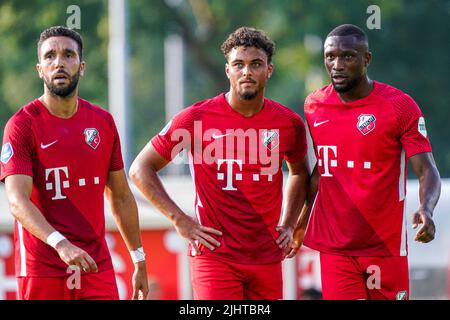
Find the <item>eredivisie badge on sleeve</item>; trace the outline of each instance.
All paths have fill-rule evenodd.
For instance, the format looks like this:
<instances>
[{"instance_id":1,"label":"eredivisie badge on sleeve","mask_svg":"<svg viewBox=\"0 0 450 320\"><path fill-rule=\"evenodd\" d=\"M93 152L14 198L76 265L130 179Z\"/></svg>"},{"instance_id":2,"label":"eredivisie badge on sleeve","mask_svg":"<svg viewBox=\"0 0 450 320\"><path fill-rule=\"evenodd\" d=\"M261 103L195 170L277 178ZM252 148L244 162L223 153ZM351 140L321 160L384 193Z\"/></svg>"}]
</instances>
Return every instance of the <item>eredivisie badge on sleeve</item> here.
<instances>
[{"instance_id":1,"label":"eredivisie badge on sleeve","mask_svg":"<svg viewBox=\"0 0 450 320\"><path fill-rule=\"evenodd\" d=\"M357 126L360 131L363 135L366 135L375 129L375 123L376 119L374 115L368 114L361 114L358 118Z\"/></svg>"},{"instance_id":2,"label":"eredivisie badge on sleeve","mask_svg":"<svg viewBox=\"0 0 450 320\"><path fill-rule=\"evenodd\" d=\"M262 134L262 141L265 146L270 150L272 150L278 146L279 144L279 135L278 130L274 130L270 129L268 130L264 130Z\"/></svg>"},{"instance_id":3,"label":"eredivisie badge on sleeve","mask_svg":"<svg viewBox=\"0 0 450 320\"><path fill-rule=\"evenodd\" d=\"M11 159L14 153L13 149L10 143L8 142L3 145L1 151L1 162L5 164Z\"/></svg>"},{"instance_id":4,"label":"eredivisie badge on sleeve","mask_svg":"<svg viewBox=\"0 0 450 320\"><path fill-rule=\"evenodd\" d=\"M86 128L84 131L85 141L88 145L94 149L96 149L100 143L101 140L100 137L98 130L94 128Z\"/></svg>"}]
</instances>

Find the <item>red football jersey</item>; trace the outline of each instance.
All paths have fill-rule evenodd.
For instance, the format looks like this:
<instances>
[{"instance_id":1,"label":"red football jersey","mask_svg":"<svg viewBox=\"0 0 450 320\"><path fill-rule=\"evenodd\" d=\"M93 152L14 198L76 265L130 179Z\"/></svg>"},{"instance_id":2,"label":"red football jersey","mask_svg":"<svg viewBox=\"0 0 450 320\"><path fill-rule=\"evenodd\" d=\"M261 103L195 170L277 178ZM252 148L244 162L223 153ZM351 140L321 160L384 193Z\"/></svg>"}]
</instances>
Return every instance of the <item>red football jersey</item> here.
<instances>
[{"instance_id":1,"label":"red football jersey","mask_svg":"<svg viewBox=\"0 0 450 320\"><path fill-rule=\"evenodd\" d=\"M226 259L245 264L262 264L281 261L282 254L275 241L279 235L275 230L281 214L283 177L281 168L283 158L292 163L303 160L306 153L305 127L300 117L288 108L269 99L264 99L264 106L258 113L250 117L245 117L232 109L226 100L225 95L221 95L195 104L185 109L175 116L160 133L152 139L153 146L164 158L170 161L184 148L188 151L188 158L196 190L195 213L200 224L220 230L224 236L216 238L221 242L221 246L213 251L203 247L202 254Z\"/></svg>"},{"instance_id":2,"label":"red football jersey","mask_svg":"<svg viewBox=\"0 0 450 320\"><path fill-rule=\"evenodd\" d=\"M307 246L326 253L356 256L407 256L405 199L406 189L406 159L418 153L431 152L431 147L426 132L424 119L420 110L411 97L399 90L383 83L374 82L374 89L368 96L352 102L342 103L336 92L331 84L311 94L305 101L305 116L312 139L320 177L318 193L312 211L304 242Z\"/></svg>"},{"instance_id":3,"label":"red football jersey","mask_svg":"<svg viewBox=\"0 0 450 320\"><path fill-rule=\"evenodd\" d=\"M111 269L113 264L105 241L104 190L109 171L115 171L123 168L119 137L112 116L101 108L79 98L77 112L69 119L54 117L38 99L21 108L8 122L4 132L1 162L1 180L12 174L23 174L33 177L31 200L42 213L48 222L75 245L86 251L96 262L100 271ZM34 236L22 227L20 223L15 223L15 255L17 276L66 276L67 267L54 249Z\"/></svg>"}]
</instances>

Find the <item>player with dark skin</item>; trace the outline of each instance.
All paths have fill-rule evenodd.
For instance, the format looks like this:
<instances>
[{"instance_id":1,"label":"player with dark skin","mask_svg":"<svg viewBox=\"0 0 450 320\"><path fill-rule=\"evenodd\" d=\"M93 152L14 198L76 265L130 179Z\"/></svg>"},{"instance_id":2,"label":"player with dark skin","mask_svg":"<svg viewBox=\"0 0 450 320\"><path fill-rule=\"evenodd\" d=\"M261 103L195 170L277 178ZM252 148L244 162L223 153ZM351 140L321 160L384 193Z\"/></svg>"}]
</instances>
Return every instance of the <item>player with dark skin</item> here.
<instances>
[{"instance_id":1,"label":"player with dark skin","mask_svg":"<svg viewBox=\"0 0 450 320\"><path fill-rule=\"evenodd\" d=\"M374 88L373 81L368 77L367 70L372 58L372 54L369 50L367 41L354 36L331 36L326 39L324 46L324 65L330 77L331 82L339 97L343 103L354 101L368 96ZM441 186L440 176L431 152L423 152L408 158L412 168L419 181L420 187L419 191L420 207L412 214L412 226L415 230L419 225L422 225L415 235L415 242L427 243L433 240L435 236L435 226L432 218L434 209L439 199ZM294 235L293 245L288 257L294 257L302 244L312 205L318 189L319 173L315 169L310 179L310 190L308 198L308 205L303 208Z\"/></svg>"}]
</instances>

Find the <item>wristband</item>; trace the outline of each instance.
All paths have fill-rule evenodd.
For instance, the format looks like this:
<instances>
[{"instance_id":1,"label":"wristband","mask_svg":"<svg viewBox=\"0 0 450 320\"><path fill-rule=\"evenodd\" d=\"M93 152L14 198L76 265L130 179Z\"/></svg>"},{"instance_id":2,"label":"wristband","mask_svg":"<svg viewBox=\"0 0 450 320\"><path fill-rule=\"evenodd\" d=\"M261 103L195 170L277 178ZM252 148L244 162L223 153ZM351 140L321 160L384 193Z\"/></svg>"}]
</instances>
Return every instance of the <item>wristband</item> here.
<instances>
[{"instance_id":1,"label":"wristband","mask_svg":"<svg viewBox=\"0 0 450 320\"><path fill-rule=\"evenodd\" d=\"M47 244L54 248L55 248L58 243L65 239L66 239L62 234L57 231L53 231L47 238Z\"/></svg>"},{"instance_id":2,"label":"wristband","mask_svg":"<svg viewBox=\"0 0 450 320\"><path fill-rule=\"evenodd\" d=\"M143 247L140 247L133 251L130 251L130 253L133 263L137 263L143 261L145 261L145 253L143 249Z\"/></svg>"}]
</instances>

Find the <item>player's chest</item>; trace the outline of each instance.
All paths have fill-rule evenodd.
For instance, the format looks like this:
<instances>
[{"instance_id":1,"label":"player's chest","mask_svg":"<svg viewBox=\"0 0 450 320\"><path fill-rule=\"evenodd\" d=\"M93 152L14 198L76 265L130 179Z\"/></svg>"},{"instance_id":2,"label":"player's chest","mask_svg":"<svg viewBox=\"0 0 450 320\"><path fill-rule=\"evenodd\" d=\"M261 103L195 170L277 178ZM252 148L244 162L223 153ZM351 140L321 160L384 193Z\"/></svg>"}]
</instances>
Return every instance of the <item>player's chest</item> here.
<instances>
[{"instance_id":1,"label":"player's chest","mask_svg":"<svg viewBox=\"0 0 450 320\"><path fill-rule=\"evenodd\" d=\"M110 151L112 147L112 134L105 126L93 121L89 121L82 123L74 123L54 122L34 129L34 150L39 160L44 163L53 163L62 161L68 163L99 161L106 156L110 155Z\"/></svg>"},{"instance_id":2,"label":"player's chest","mask_svg":"<svg viewBox=\"0 0 450 320\"><path fill-rule=\"evenodd\" d=\"M328 107L318 107L314 113L308 115L308 122L310 133L316 144L321 144L347 146L362 148L372 148L381 143L395 143L397 139L398 123L394 113L389 110L384 110L372 105L358 108Z\"/></svg>"}]
</instances>

